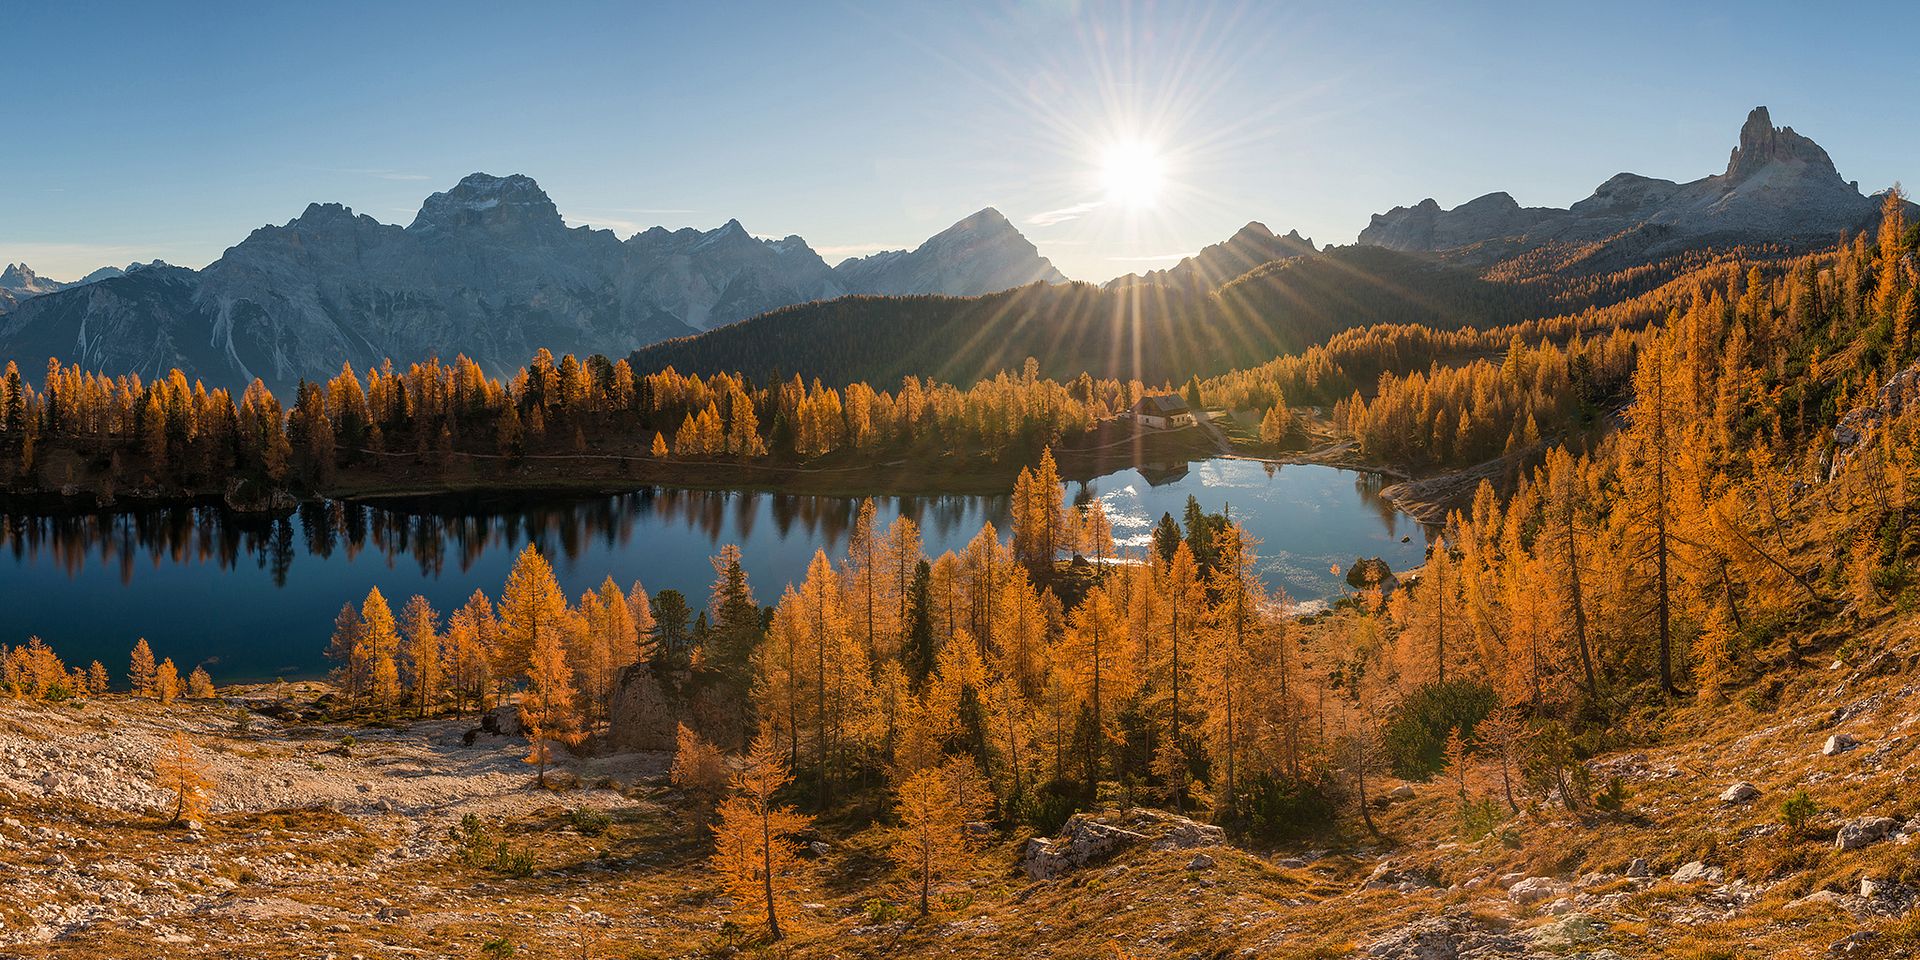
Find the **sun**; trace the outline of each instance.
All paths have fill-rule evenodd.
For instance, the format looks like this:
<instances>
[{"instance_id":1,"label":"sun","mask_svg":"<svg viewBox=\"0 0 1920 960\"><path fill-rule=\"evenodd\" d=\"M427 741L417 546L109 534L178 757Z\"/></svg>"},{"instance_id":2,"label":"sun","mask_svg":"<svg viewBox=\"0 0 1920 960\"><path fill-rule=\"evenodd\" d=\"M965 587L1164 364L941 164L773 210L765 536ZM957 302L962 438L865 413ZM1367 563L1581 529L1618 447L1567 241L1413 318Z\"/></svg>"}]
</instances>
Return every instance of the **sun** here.
<instances>
[{"instance_id":1,"label":"sun","mask_svg":"<svg viewBox=\"0 0 1920 960\"><path fill-rule=\"evenodd\" d=\"M1164 166L1158 151L1151 143L1136 140L1115 142L1102 151L1100 178L1108 202L1123 208L1139 210L1152 208L1158 200L1164 181Z\"/></svg>"}]
</instances>

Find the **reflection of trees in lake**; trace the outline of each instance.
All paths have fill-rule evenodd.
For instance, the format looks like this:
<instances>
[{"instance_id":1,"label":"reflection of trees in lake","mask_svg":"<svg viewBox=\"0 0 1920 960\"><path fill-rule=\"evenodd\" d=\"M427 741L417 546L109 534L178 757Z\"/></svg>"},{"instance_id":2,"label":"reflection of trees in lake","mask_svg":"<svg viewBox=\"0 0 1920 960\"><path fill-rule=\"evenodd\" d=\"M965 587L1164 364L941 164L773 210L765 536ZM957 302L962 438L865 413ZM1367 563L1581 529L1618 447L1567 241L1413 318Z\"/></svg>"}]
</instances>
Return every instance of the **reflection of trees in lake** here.
<instances>
[{"instance_id":1,"label":"reflection of trees in lake","mask_svg":"<svg viewBox=\"0 0 1920 960\"><path fill-rule=\"evenodd\" d=\"M0 548L27 562L46 558L73 577L91 562L118 569L122 583L130 582L137 562L161 565L210 564L226 570L252 562L283 585L296 557L295 526L305 553L325 559L341 552L350 560L370 551L390 564L411 559L425 576L438 577L450 562L464 573L490 551L533 542L552 557L575 560L591 545L624 549L640 533L675 524L698 533L710 543L748 543L769 520L778 540L800 535L834 553L844 541L861 501L854 498L652 488L619 495L532 503L492 503L471 499L433 499L388 503L325 501L304 504L290 515L277 517L236 513L217 505L184 505L62 514L0 513ZM983 519L1005 527L1006 497L941 496L877 499L883 521L902 514L913 519L932 543L970 535Z\"/></svg>"}]
</instances>

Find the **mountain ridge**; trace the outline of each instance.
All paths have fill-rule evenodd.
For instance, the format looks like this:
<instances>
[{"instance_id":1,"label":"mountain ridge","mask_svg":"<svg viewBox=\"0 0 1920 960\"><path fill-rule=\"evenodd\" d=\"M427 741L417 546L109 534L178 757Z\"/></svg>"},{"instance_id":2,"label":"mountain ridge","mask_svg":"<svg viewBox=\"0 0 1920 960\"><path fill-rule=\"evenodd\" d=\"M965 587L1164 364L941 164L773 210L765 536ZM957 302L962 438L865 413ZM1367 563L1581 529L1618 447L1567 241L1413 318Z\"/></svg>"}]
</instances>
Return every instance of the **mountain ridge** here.
<instances>
[{"instance_id":1,"label":"mountain ridge","mask_svg":"<svg viewBox=\"0 0 1920 960\"><path fill-rule=\"evenodd\" d=\"M1566 207L1522 207L1505 190L1487 193L1447 210L1430 197L1411 207L1400 206L1373 216L1358 241L1398 250L1452 254L1467 262L1483 263L1547 245L1604 243L1649 227L1663 228L1661 235L1644 253L1650 257L1712 245L1830 243L1843 231L1858 228L1875 217L1876 201L1860 193L1857 181L1843 181L1826 150L1791 127L1774 127L1765 105L1750 110L1724 172L1683 183L1623 171L1606 180L1591 195Z\"/></svg>"},{"instance_id":2,"label":"mountain ridge","mask_svg":"<svg viewBox=\"0 0 1920 960\"><path fill-rule=\"evenodd\" d=\"M31 294L0 301L0 354L37 361L49 356L108 372L158 376L175 367L211 383L237 388L257 377L278 388L331 376L346 362L358 367L464 354L496 373L510 372L538 350L619 356L651 342L718 327L790 305L845 296L842 275L886 291L983 293L1038 280L1065 280L1010 223L991 208L964 219L913 251L838 275L801 236L759 239L734 218L711 230L651 228L621 239L612 230L567 225L553 201L530 176L475 173L427 197L407 226L381 222L340 203L311 203L293 219L256 228L204 269L122 272L81 293L71 285L38 284L24 265L12 273Z\"/></svg>"}]
</instances>

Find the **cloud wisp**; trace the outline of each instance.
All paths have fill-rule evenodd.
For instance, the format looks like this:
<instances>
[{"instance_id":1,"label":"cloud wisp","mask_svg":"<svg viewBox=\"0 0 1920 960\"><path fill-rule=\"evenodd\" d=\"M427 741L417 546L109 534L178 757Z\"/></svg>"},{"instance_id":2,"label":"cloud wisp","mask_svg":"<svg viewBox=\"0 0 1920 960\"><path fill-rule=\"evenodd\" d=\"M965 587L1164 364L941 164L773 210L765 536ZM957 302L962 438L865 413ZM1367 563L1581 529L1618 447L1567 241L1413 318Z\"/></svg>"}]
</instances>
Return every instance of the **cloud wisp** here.
<instances>
[{"instance_id":1,"label":"cloud wisp","mask_svg":"<svg viewBox=\"0 0 1920 960\"><path fill-rule=\"evenodd\" d=\"M1074 221L1106 205L1104 201L1089 201L1065 207L1033 214L1026 218L1026 223L1031 226L1044 227Z\"/></svg>"}]
</instances>

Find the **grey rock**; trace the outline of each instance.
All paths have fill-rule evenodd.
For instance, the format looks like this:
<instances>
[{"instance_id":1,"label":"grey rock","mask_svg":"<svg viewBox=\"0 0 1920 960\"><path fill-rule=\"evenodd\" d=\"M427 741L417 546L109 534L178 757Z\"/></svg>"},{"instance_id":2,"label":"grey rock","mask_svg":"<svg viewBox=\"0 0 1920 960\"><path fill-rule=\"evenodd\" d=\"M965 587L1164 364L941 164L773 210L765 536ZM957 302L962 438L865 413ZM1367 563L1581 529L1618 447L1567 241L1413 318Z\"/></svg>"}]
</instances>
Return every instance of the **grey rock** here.
<instances>
[{"instance_id":1,"label":"grey rock","mask_svg":"<svg viewBox=\"0 0 1920 960\"><path fill-rule=\"evenodd\" d=\"M1710 866L1701 861L1693 861L1683 865L1673 873L1671 879L1677 883L1716 882L1724 878L1724 870L1716 866Z\"/></svg>"},{"instance_id":2,"label":"grey rock","mask_svg":"<svg viewBox=\"0 0 1920 960\"><path fill-rule=\"evenodd\" d=\"M1625 875L1629 878L1639 879L1649 877L1651 873L1650 863L1644 858L1634 858L1628 866Z\"/></svg>"},{"instance_id":3,"label":"grey rock","mask_svg":"<svg viewBox=\"0 0 1920 960\"><path fill-rule=\"evenodd\" d=\"M1878 936L1877 932L1870 930L1860 930L1830 945L1828 949L1829 954L1842 956L1851 955L1858 952L1863 953L1869 949L1871 944Z\"/></svg>"},{"instance_id":4,"label":"grey rock","mask_svg":"<svg viewBox=\"0 0 1920 960\"><path fill-rule=\"evenodd\" d=\"M1856 850L1887 839L1898 826L1898 822L1889 817L1862 817L1842 825L1836 835L1835 848L1841 851Z\"/></svg>"},{"instance_id":5,"label":"grey rock","mask_svg":"<svg viewBox=\"0 0 1920 960\"><path fill-rule=\"evenodd\" d=\"M1830 736L1825 742L1821 751L1824 756L1835 756L1856 748L1859 744L1858 740L1850 734L1841 733Z\"/></svg>"},{"instance_id":6,"label":"grey rock","mask_svg":"<svg viewBox=\"0 0 1920 960\"><path fill-rule=\"evenodd\" d=\"M481 717L481 728L488 733L501 736L521 736L524 731L518 704L508 703L494 707Z\"/></svg>"},{"instance_id":7,"label":"grey rock","mask_svg":"<svg viewBox=\"0 0 1920 960\"><path fill-rule=\"evenodd\" d=\"M1524 936L1489 930L1471 916L1457 913L1419 920L1399 928L1367 944L1359 955L1376 960L1490 960L1494 958L1527 956L1531 942Z\"/></svg>"},{"instance_id":8,"label":"grey rock","mask_svg":"<svg viewBox=\"0 0 1920 960\"><path fill-rule=\"evenodd\" d=\"M1213 857L1205 853L1197 853L1188 863L1186 867L1187 871L1201 871L1215 869L1216 862Z\"/></svg>"},{"instance_id":9,"label":"grey rock","mask_svg":"<svg viewBox=\"0 0 1920 960\"><path fill-rule=\"evenodd\" d=\"M1559 893L1559 885L1549 877L1531 877L1514 883L1508 890L1508 899L1517 904L1531 904L1550 899Z\"/></svg>"},{"instance_id":10,"label":"grey rock","mask_svg":"<svg viewBox=\"0 0 1920 960\"><path fill-rule=\"evenodd\" d=\"M1720 802L1727 804L1743 804L1751 801L1759 796L1759 790L1750 783L1742 781L1731 784L1720 796Z\"/></svg>"}]
</instances>

